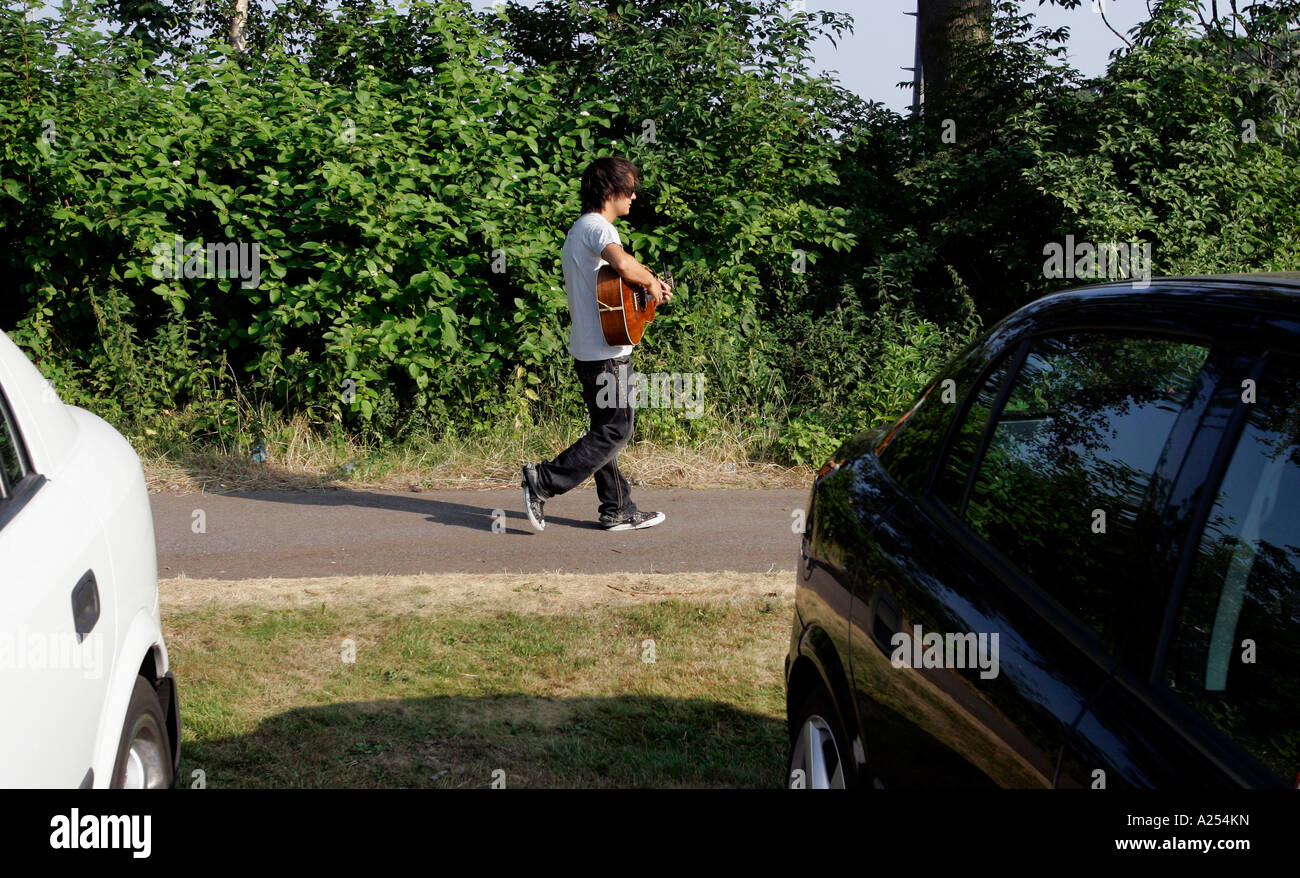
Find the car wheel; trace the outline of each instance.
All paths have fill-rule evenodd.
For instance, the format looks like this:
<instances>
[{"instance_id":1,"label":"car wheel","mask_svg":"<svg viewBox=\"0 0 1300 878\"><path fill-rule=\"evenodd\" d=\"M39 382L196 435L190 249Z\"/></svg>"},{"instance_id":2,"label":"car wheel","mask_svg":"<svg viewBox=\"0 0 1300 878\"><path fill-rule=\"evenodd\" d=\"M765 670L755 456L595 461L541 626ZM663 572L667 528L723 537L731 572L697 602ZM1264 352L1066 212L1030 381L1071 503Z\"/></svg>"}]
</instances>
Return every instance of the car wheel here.
<instances>
[{"instance_id":1,"label":"car wheel","mask_svg":"<svg viewBox=\"0 0 1300 878\"><path fill-rule=\"evenodd\" d=\"M165 720L158 696L152 685L142 676L136 679L118 748L111 786L120 789L166 789L172 785L172 763L169 744L165 731Z\"/></svg>"},{"instance_id":2,"label":"car wheel","mask_svg":"<svg viewBox=\"0 0 1300 878\"><path fill-rule=\"evenodd\" d=\"M849 753L847 737L840 726L837 715L828 695L819 687L808 695L797 715L797 721L794 725L787 775L787 785L792 788L825 789L842 789L852 786L851 770L846 765L844 758Z\"/></svg>"}]
</instances>

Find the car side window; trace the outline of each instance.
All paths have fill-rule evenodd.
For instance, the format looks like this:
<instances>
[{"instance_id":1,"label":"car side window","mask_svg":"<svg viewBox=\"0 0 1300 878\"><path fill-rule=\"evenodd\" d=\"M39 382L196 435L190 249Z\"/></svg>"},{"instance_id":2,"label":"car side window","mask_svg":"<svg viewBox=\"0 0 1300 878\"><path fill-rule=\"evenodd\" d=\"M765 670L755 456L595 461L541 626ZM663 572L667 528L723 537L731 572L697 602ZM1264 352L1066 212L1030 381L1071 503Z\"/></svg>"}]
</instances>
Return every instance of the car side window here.
<instances>
[{"instance_id":1,"label":"car side window","mask_svg":"<svg viewBox=\"0 0 1300 878\"><path fill-rule=\"evenodd\" d=\"M973 480L964 516L968 525L1032 580L1101 636L1106 647L1117 655L1125 626L1116 620L1137 598L1130 591L1135 564L1150 551L1138 527L1150 482L1176 419L1189 398L1209 351L1207 344L1097 330L1034 339L994 425Z\"/></svg>"},{"instance_id":2,"label":"car side window","mask_svg":"<svg viewBox=\"0 0 1300 878\"><path fill-rule=\"evenodd\" d=\"M946 375L935 381L925 390L913 408L893 428L895 435L887 435L887 443L880 453L881 464L897 482L916 496L923 491L948 426L964 395L978 376L984 357L972 355Z\"/></svg>"},{"instance_id":3,"label":"car side window","mask_svg":"<svg viewBox=\"0 0 1300 878\"><path fill-rule=\"evenodd\" d=\"M10 409L2 394L0 394L0 499L7 499L11 494L14 487L28 475L30 468L23 445Z\"/></svg>"},{"instance_id":4,"label":"car side window","mask_svg":"<svg viewBox=\"0 0 1300 878\"><path fill-rule=\"evenodd\" d=\"M960 514L969 474L988 420L991 415L1009 367L1013 347L990 371L977 390L953 436L949 451L935 483L935 496L951 509Z\"/></svg>"},{"instance_id":5,"label":"car side window","mask_svg":"<svg viewBox=\"0 0 1300 878\"><path fill-rule=\"evenodd\" d=\"M1193 560L1166 669L1166 679L1172 690L1286 781L1294 780L1300 770L1300 632L1300 405L1294 391L1300 384L1300 358L1272 356L1257 386L1244 431L1233 452Z\"/></svg>"}]
</instances>

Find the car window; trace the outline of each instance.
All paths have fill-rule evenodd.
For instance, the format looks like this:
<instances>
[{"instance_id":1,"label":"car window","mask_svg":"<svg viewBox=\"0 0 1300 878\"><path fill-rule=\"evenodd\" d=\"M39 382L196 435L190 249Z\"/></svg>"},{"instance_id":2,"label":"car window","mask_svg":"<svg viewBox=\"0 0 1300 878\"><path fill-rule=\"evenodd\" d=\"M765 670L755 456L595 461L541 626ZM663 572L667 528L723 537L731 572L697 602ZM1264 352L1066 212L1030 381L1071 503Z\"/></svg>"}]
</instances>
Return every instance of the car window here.
<instances>
[{"instance_id":1,"label":"car window","mask_svg":"<svg viewBox=\"0 0 1300 878\"><path fill-rule=\"evenodd\" d=\"M1300 771L1300 561L1300 406L1294 390L1300 383L1300 359L1274 357L1258 381L1243 434L1237 444L1204 529L1190 573L1166 670L1166 679L1173 690L1285 780L1293 780Z\"/></svg>"},{"instance_id":2,"label":"car window","mask_svg":"<svg viewBox=\"0 0 1300 878\"><path fill-rule=\"evenodd\" d=\"M978 375L984 360L983 356L972 355L929 386L915 405L894 428L894 435L887 434L887 441L880 455L883 467L903 487L916 494L923 491L951 418Z\"/></svg>"},{"instance_id":3,"label":"car window","mask_svg":"<svg viewBox=\"0 0 1300 878\"><path fill-rule=\"evenodd\" d=\"M30 470L22 443L8 405L2 394L0 394L0 474L0 498L8 496L13 486L21 482Z\"/></svg>"},{"instance_id":4,"label":"car window","mask_svg":"<svg viewBox=\"0 0 1300 878\"><path fill-rule=\"evenodd\" d=\"M964 515L968 524L1032 580L1102 636L1103 643L1117 655L1124 628L1114 620L1132 606L1134 595L1126 591L1137 560L1150 554L1149 538L1140 534L1138 522L1152 476L1177 417L1191 395L1209 346L1178 340L1090 330L1034 340L999 413L977 469Z\"/></svg>"},{"instance_id":5,"label":"car window","mask_svg":"<svg viewBox=\"0 0 1300 878\"><path fill-rule=\"evenodd\" d=\"M955 433L948 453L935 485L935 493L938 499L954 511L960 514L969 475L985 429L1010 365L1009 353L990 371L972 399Z\"/></svg>"}]
</instances>

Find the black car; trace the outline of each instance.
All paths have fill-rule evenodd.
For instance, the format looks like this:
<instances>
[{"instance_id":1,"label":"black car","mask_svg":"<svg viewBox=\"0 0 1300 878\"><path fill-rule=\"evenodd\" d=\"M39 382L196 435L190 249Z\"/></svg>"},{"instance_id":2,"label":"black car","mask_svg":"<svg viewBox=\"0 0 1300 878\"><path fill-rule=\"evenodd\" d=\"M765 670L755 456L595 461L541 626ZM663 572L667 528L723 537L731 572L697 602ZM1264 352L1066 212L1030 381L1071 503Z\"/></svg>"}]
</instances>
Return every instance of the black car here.
<instances>
[{"instance_id":1,"label":"black car","mask_svg":"<svg viewBox=\"0 0 1300 878\"><path fill-rule=\"evenodd\" d=\"M801 546L794 624L786 667L790 786L1149 788L1295 787L1300 773L1300 280L1300 274L1155 279L1143 290L1129 283L1100 285L1047 296L1013 313L955 360L895 424L846 442L815 480Z\"/></svg>"}]
</instances>

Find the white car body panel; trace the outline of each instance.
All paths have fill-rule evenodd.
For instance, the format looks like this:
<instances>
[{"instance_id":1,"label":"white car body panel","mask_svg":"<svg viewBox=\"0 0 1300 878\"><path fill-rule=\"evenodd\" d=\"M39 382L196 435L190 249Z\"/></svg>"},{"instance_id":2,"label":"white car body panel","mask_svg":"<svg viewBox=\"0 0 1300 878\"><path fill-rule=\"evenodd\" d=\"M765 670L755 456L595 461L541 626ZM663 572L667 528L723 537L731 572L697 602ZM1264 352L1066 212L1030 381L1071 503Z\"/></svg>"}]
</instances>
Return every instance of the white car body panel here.
<instances>
[{"instance_id":1,"label":"white car body panel","mask_svg":"<svg viewBox=\"0 0 1300 878\"><path fill-rule=\"evenodd\" d=\"M0 647L0 750L5 755L0 780L6 786L79 786L90 766L116 644L116 626L109 554L99 518L88 508L77 509L66 482L51 482L42 487L20 512L0 530L0 616L5 644ZM87 569L96 571L102 612L98 623L81 644L74 629L71 592Z\"/></svg>"},{"instance_id":2,"label":"white car body panel","mask_svg":"<svg viewBox=\"0 0 1300 878\"><path fill-rule=\"evenodd\" d=\"M120 739L133 686L139 673L140 660L131 661L123 660L117 663L107 689L108 699L102 712L92 763L94 774L94 788L105 788L110 785ZM155 614L141 611L126 626L119 653L123 656L144 656L152 652L159 675L169 668L167 652L159 631Z\"/></svg>"},{"instance_id":3,"label":"white car body panel","mask_svg":"<svg viewBox=\"0 0 1300 878\"><path fill-rule=\"evenodd\" d=\"M34 467L38 472L47 473L57 470L76 442L78 428L69 408L62 403L54 389L8 337L0 332L0 383L23 433Z\"/></svg>"},{"instance_id":4,"label":"white car body panel","mask_svg":"<svg viewBox=\"0 0 1300 878\"><path fill-rule=\"evenodd\" d=\"M8 520L0 519L0 749L0 787L79 786L93 774L94 787L109 785L131 691L147 657L159 678L169 670L160 622L152 515L139 459L127 441L97 415L64 404L17 347L0 332L0 384L36 473L45 479ZM93 571L99 592L100 618L82 642L77 642L70 593L86 571Z\"/></svg>"}]
</instances>

